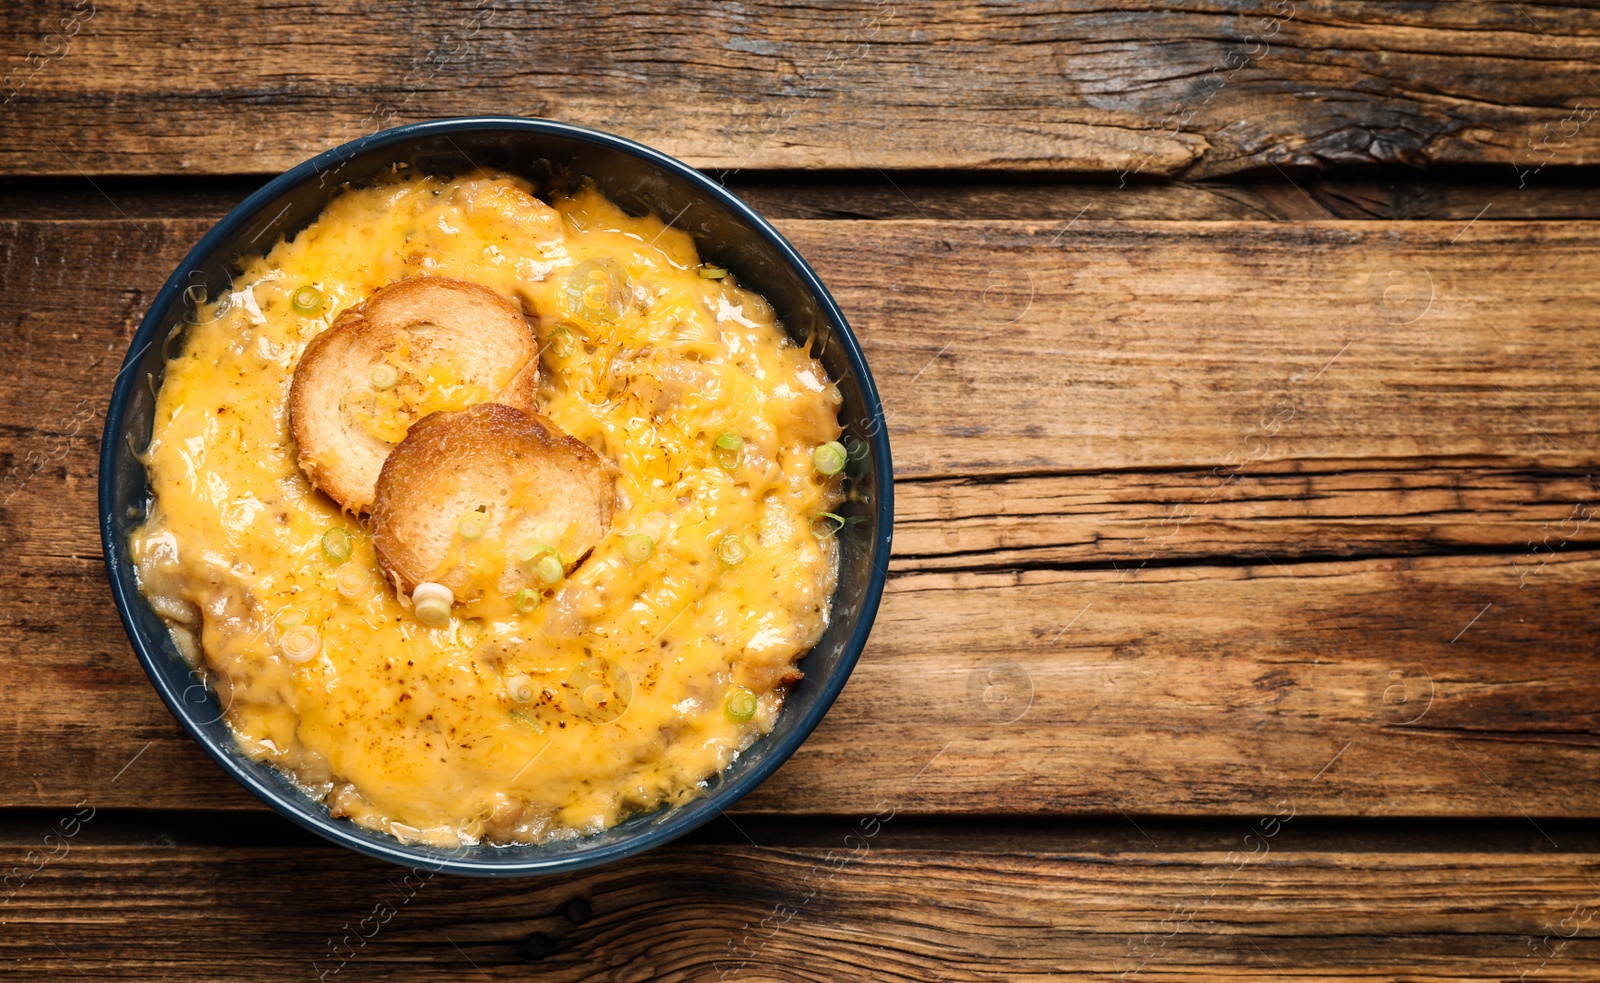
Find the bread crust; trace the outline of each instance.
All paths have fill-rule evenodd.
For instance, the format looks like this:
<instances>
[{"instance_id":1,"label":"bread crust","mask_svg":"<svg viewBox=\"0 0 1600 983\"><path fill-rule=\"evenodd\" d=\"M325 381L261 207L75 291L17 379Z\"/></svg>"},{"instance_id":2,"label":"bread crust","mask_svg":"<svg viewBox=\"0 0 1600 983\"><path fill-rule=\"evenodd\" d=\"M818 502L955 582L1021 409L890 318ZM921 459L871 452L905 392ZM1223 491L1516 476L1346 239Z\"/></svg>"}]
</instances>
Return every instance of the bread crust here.
<instances>
[{"instance_id":1,"label":"bread crust","mask_svg":"<svg viewBox=\"0 0 1600 983\"><path fill-rule=\"evenodd\" d=\"M371 514L375 551L386 576L407 596L423 581L448 586L459 601L471 601L492 590L511 597L521 588L546 589L529 564L516 556L520 547L545 542L547 529L558 527L564 532L554 544L569 574L606 534L617 506L614 470L581 441L565 434L541 416L504 405L485 403L464 410L434 413L413 426L406 438L388 457L378 478ZM459 535L461 517L472 511L483 510L488 518L483 533L468 542Z\"/></svg>"},{"instance_id":2,"label":"bread crust","mask_svg":"<svg viewBox=\"0 0 1600 983\"><path fill-rule=\"evenodd\" d=\"M404 279L380 288L361 304L343 311L329 328L310 342L296 367L289 400L290 426L298 447L298 463L312 483L346 510L357 514L370 508L380 468L409 425L404 406L399 416L384 417L378 400L400 398L378 388L371 377L375 367L395 362L397 350L411 352L410 361L424 367L447 362L459 379L458 395L472 402L491 401L534 412L539 382L538 340L532 325L516 306L485 286L461 280L429 276ZM397 387L395 394L413 391Z\"/></svg>"}]
</instances>

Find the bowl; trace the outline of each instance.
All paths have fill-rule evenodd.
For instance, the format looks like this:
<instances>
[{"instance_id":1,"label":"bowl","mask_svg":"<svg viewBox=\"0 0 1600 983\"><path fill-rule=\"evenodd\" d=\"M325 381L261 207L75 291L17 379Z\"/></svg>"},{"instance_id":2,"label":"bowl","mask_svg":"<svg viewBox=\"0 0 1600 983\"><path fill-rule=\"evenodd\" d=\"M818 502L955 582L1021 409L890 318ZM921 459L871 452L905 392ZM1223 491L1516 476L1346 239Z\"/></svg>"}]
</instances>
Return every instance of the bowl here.
<instances>
[{"instance_id":1,"label":"bowl","mask_svg":"<svg viewBox=\"0 0 1600 983\"><path fill-rule=\"evenodd\" d=\"M575 870L626 857L679 837L718 815L773 773L814 730L846 682L866 642L881 597L890 551L893 515L891 458L882 407L858 342L832 297L798 252L765 220L719 184L678 160L614 135L549 120L477 116L420 123L379 132L325 152L277 177L236 207L200 240L161 288L133 339L114 386L101 448L99 506L102 539L111 588L123 625L153 686L187 732L224 771L277 811L311 832L368 855L423 870L485 876L516 876ZM163 624L140 593L128 551L129 534L145 517L150 491L139 452L150 440L155 398L167 356L200 305L230 284L237 259L309 224L344 183L360 184L399 163L446 176L477 166L494 167L532 179L542 188L587 176L618 205L637 215L650 210L692 235L705 260L737 272L742 283L767 296L793 338L820 338L820 357L843 395L841 415L858 500L850 503L831 622L819 643L800 663L806 678L792 691L773 731L754 744L698 798L684 805L638 816L599 834L541 845L436 847L408 844L337 818L272 766L250 760L239 751L215 696L181 658Z\"/></svg>"}]
</instances>

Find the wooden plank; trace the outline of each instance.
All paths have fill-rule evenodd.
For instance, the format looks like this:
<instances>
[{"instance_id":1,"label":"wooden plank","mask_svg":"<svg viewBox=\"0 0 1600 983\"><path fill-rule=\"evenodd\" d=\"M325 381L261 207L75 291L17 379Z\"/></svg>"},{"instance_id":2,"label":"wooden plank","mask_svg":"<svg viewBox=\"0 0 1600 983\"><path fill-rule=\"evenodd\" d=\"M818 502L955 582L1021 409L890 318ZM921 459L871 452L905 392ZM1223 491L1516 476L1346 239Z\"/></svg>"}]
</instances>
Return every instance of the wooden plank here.
<instances>
[{"instance_id":1,"label":"wooden plank","mask_svg":"<svg viewBox=\"0 0 1600 983\"><path fill-rule=\"evenodd\" d=\"M0 963L20 978L436 979L657 980L749 979L1040 980L1070 976L1100 980L1325 979L1352 980L1586 980L1600 972L1600 947L1592 933L1600 854L1306 852L1282 845L1288 834L1262 838L1253 818L1239 821L1235 847L1185 853L1148 846L1112 853L897 849L870 816L839 821L828 848L672 846L594 871L534 881L492 882L405 871L325 847L278 849L73 845L29 879L1 909ZM25 863L29 845L0 847L0 867Z\"/></svg>"},{"instance_id":2,"label":"wooden plank","mask_svg":"<svg viewBox=\"0 0 1600 983\"><path fill-rule=\"evenodd\" d=\"M866 659L826 725L778 777L745 803L746 812L850 812L945 748L907 808L929 813L1239 812L1298 788L1319 814L1596 815L1595 729L1585 614L1593 605L1592 462L1592 278L1579 274L1595 229L1502 224L1439 245L1437 226L1097 225L1059 240L1021 223L790 222L784 226L834 283L868 345L888 398L901 470L902 527L891 589ZM91 794L114 806L255 808L182 737L143 679L117 626L102 579L93 520L94 449L105 396L124 346L155 285L204 222L18 223L0 230L0 281L14 320L0 340L12 383L0 383L1 586L13 599L0 618L0 690L15 695L0 716L0 806L58 805ZM1425 317L1403 325L1340 309L1352 271L1383 268L1425 255L1440 288ZM949 285L950 273L1021 266L1039 270L1036 304L1010 327L982 329L983 296ZM1311 331L1330 338L1329 322L1360 328L1347 351L1321 339L1317 363L1295 353ZM1260 415L1285 397L1297 411L1269 435ZM1288 309L1297 294L1326 324ZM1001 433L962 443L990 420Z\"/></svg>"},{"instance_id":3,"label":"wooden plank","mask_svg":"<svg viewBox=\"0 0 1600 983\"><path fill-rule=\"evenodd\" d=\"M1406 470L1309 472L1232 476L1190 471L1018 477L1006 480L942 479L902 482L897 488L894 571L1080 566L1129 567L1234 558L1246 561L1424 555L1465 551L1543 557L1556 550L1574 551L1600 544L1600 529L1589 526L1600 489L1587 474L1434 467L1420 463ZM1538 559L1512 559L1531 567Z\"/></svg>"},{"instance_id":4,"label":"wooden plank","mask_svg":"<svg viewBox=\"0 0 1600 983\"><path fill-rule=\"evenodd\" d=\"M1446 557L1303 564L1266 558L1244 566L1143 567L1131 556L1124 569L915 573L894 577L866 655L833 712L787 767L739 807L747 813L828 813L866 808L884 785L911 776L943 750L905 807L923 813L1238 813L1294 792L1310 814L1343 815L1593 816L1600 812L1595 712L1600 684L1590 665L1588 619L1600 562L1592 551L1568 554ZM258 808L201 758L159 705L119 634L86 522L74 522L78 548L55 546L42 534L6 551L15 561L0 582L16 599L0 626L0 689L13 695L0 719L0 806L56 805L95 795L109 806Z\"/></svg>"},{"instance_id":5,"label":"wooden plank","mask_svg":"<svg viewBox=\"0 0 1600 983\"><path fill-rule=\"evenodd\" d=\"M1519 466L1590 468L1596 443L1590 411L1600 379L1600 349L1591 342L1599 316L1584 271L1593 264L1591 224L1324 223L1302 224L1056 223L837 223L832 248L796 232L861 327L895 437L896 473L919 476L1213 466L1231 473L1302 469L1327 462L1470 457Z\"/></svg>"},{"instance_id":6,"label":"wooden plank","mask_svg":"<svg viewBox=\"0 0 1600 983\"><path fill-rule=\"evenodd\" d=\"M1590 275L1600 227L1591 223L1163 223L893 222L796 220L781 225L819 269L859 331L884 398L899 476L929 478L1187 468L1229 475L1400 466L1420 459L1500 468L1587 469L1596 466L1600 419L1592 411L1600 385L1600 282ZM56 377L63 371L59 346L78 333L97 359L120 351L149 298L207 223L191 219L132 222L0 223L0 263L17 328L0 338L0 351L22 379ZM41 393L32 385L0 386L0 418L36 439L109 377L98 362L89 387Z\"/></svg>"},{"instance_id":7,"label":"wooden plank","mask_svg":"<svg viewBox=\"0 0 1600 983\"><path fill-rule=\"evenodd\" d=\"M1584 786L1597 772L1596 685L1581 624L1592 602L1593 554L1548 563L1526 579L1503 557L1145 569L907 575L893 581L872 645L840 703L794 764L744 806L775 812L832 795L860 780L871 787L917 772L931 751L945 749L907 804L927 811L1240 813L1293 793L1309 811L1327 815L1577 815L1596 808Z\"/></svg>"},{"instance_id":8,"label":"wooden plank","mask_svg":"<svg viewBox=\"0 0 1600 983\"><path fill-rule=\"evenodd\" d=\"M1246 172L1372 164L1495 163L1522 181L1548 167L1593 162L1600 140L1593 66L1600 55L1600 13L1550 0L1438 6L1306 0L1240 6L1218 0L1177 10L1158 2L972 8L954 1L912 6L862 0L845 9L748 2L738 7L602 4L578 19L557 3L397 3L378 9L349 0L286 6L262 0L232 6L227 18L195 18L189 5L164 0L139 6L11 4L0 15L7 43L8 138L0 148L0 172L36 174L260 173L281 170L325 148L395 123L452 115L515 113L559 118L624 133L706 168L1005 168L1198 178Z\"/></svg>"}]
</instances>

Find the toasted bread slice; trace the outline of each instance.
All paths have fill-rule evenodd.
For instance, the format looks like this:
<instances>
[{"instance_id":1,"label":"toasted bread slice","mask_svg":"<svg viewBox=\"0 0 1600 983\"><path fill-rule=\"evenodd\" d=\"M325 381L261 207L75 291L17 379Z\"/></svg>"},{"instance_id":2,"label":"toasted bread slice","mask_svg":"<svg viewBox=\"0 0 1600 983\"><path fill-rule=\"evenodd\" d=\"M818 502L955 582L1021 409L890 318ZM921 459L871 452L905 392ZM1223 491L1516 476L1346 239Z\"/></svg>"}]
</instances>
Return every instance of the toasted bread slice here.
<instances>
[{"instance_id":1,"label":"toasted bread slice","mask_svg":"<svg viewBox=\"0 0 1600 983\"><path fill-rule=\"evenodd\" d=\"M470 601L493 591L509 597L525 587L543 591L550 586L537 576L534 550L553 549L568 574L607 533L616 505L615 481L610 467L581 441L562 433L545 418L500 404L482 404L460 411L436 413L417 423L383 465L372 507L373 539L379 564L401 592L409 595L420 582L435 582L450 588L457 601ZM463 523L471 512L485 517Z\"/></svg>"},{"instance_id":2,"label":"toasted bread slice","mask_svg":"<svg viewBox=\"0 0 1600 983\"><path fill-rule=\"evenodd\" d=\"M309 343L296 369L290 397L290 418L301 467L314 485L352 513L368 509L382 464L414 423L430 413L493 401L533 412L539 383L536 334L518 307L482 285L441 277L414 277L383 286L363 303L341 313L332 326Z\"/></svg>"}]
</instances>

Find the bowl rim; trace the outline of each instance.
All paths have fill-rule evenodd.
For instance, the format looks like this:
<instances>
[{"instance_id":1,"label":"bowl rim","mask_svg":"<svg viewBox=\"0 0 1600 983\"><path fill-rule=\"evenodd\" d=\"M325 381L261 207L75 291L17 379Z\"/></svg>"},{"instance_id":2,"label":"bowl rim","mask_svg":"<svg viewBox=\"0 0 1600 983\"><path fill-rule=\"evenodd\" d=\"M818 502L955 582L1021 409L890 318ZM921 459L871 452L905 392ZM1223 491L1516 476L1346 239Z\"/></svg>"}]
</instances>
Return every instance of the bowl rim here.
<instances>
[{"instance_id":1,"label":"bowl rim","mask_svg":"<svg viewBox=\"0 0 1600 983\"><path fill-rule=\"evenodd\" d=\"M471 116L425 121L382 130L329 149L275 177L228 212L187 253L152 300L120 366L106 415L99 460L98 502L103 553L112 594L120 620L153 687L187 733L223 771L280 814L306 830L365 855L422 870L488 877L527 876L580 870L644 852L697 829L771 776L811 734L842 690L859 659L880 606L893 532L893 469L882 404L860 345L832 295L798 251L763 217L709 176L666 154L614 134L549 119L508 116ZM878 529L869 554L871 573L854 628L834 674L822 681L819 697L788 735L748 772L707 792L700 800L715 804L693 816L682 806L637 833L597 849L554 858L510 862L439 857L434 848L409 846L390 836L383 842L365 839L350 825L313 811L321 805L303 794L290 797L262 781L255 769L271 767L234 756L209 737L159 669L156 660L170 661L157 640L146 638L133 620L132 605L146 603L139 592L125 590L117 569L126 565L112 509L116 452L134 385L144 384L130 371L161 329L190 274L230 236L255 219L278 196L360 154L430 136L478 131L513 131L575 139L628 154L684 180L753 229L774 248L814 298L844 352L870 412L873 433L868 434L879 488L875 508ZM330 194L342 185L329 183Z\"/></svg>"}]
</instances>

